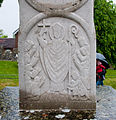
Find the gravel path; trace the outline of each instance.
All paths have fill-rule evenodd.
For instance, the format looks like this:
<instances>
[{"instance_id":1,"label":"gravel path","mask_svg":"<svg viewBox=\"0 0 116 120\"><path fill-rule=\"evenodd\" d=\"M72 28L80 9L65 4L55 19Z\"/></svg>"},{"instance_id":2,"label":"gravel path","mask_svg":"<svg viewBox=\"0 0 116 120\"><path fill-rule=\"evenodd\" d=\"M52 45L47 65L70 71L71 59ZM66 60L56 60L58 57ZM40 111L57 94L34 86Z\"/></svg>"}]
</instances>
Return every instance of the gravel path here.
<instances>
[{"instance_id":1,"label":"gravel path","mask_svg":"<svg viewBox=\"0 0 116 120\"><path fill-rule=\"evenodd\" d=\"M97 94L96 98L97 100L97 104L96 108L97 107L96 111L96 115L98 120L116 120L116 90L109 86L105 86L101 88L97 88L97 91L96 96Z\"/></svg>"},{"instance_id":2,"label":"gravel path","mask_svg":"<svg viewBox=\"0 0 116 120\"><path fill-rule=\"evenodd\" d=\"M57 116L58 117L65 117L61 119L64 120L87 120L87 118L89 119L90 117L93 118L92 114L91 116L91 111L90 113L86 112L86 115L90 116L86 118L85 119L84 115L79 114L76 112L74 113L69 110L68 109L69 113L61 113L55 112L51 114L50 112L46 112L46 113L40 110L38 111L31 110L31 111L20 112L20 116L19 113L19 88L17 87L5 87L0 93L0 120L58 120ZM116 120L116 90L109 86L105 86L101 88L97 88L96 97L97 107L95 117L96 118L90 120ZM74 119L74 115L76 116ZM81 113L83 114L82 111ZM78 116L76 115L78 114ZM56 119L55 117L56 115Z\"/></svg>"},{"instance_id":3,"label":"gravel path","mask_svg":"<svg viewBox=\"0 0 116 120\"><path fill-rule=\"evenodd\" d=\"M19 88L17 87L7 87L3 89L0 93L0 108L1 106L0 111L0 115L2 120L20 120L19 114L18 110L19 112Z\"/></svg>"}]
</instances>

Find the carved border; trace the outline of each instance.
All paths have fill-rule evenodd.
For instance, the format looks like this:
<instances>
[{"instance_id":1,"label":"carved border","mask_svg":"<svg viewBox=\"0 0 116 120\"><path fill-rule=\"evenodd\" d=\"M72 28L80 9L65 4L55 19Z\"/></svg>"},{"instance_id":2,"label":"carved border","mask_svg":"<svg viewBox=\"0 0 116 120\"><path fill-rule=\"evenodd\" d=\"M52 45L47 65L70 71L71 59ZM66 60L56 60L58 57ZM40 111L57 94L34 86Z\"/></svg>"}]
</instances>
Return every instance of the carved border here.
<instances>
[{"instance_id":1,"label":"carved border","mask_svg":"<svg viewBox=\"0 0 116 120\"><path fill-rule=\"evenodd\" d=\"M24 37L22 38L26 38L26 36L34 25L35 25L43 19L49 18L52 17L63 17L71 20L77 22L75 23L79 23L86 33L89 39L92 40L93 40L92 37L93 39L93 34L89 34L94 32L91 30L90 29L89 24L83 19L79 16L74 13L68 13L53 15L55 14L51 15L47 15L43 13L41 13L35 16L27 22L23 28L22 27L21 33L22 33Z\"/></svg>"},{"instance_id":2,"label":"carved border","mask_svg":"<svg viewBox=\"0 0 116 120\"><path fill-rule=\"evenodd\" d=\"M46 4L39 2L37 1L39 0L25 0L28 4L29 2L29 6L30 5L37 10L43 12L56 12L54 13L58 12L62 12L61 11L65 12L68 11L69 12L77 10L79 8L89 0L72 0L72 2L68 2L62 5L62 4L55 5L55 4L48 3L50 4L48 4L44 3Z\"/></svg>"},{"instance_id":3,"label":"carved border","mask_svg":"<svg viewBox=\"0 0 116 120\"><path fill-rule=\"evenodd\" d=\"M92 62L96 63L95 62L95 59L94 61L95 55L92 53L96 51L92 51L95 49L95 45L92 44L96 42L95 41L94 30L93 29L91 30L88 23L83 19L79 16L74 13L67 13L54 15L53 13L53 15L49 15L49 16L43 13L41 13L37 15L27 22L25 26L20 30L21 32L21 36L19 38L19 62L21 66L20 65L19 72L20 76L19 76L21 87L22 85L24 89L25 87L25 82L23 74L24 72L22 68L24 68L24 62L21 58L20 60L20 55L23 55L24 57L24 53L23 51L24 47L24 43L23 43L27 36L30 31L33 27L34 26L43 19L45 19L51 17L63 17L71 20L76 22L76 23L80 24L80 25L83 29L85 32L87 36L90 41L90 53L91 57L90 55ZM94 75L90 78L91 84L91 91L92 95L96 96L94 95L96 94L95 92L95 88L96 90L95 82L93 85L93 81L94 83L96 79L95 80L95 75ZM92 74L94 70L95 73L95 65L90 64L92 65L90 65L91 69L90 71Z\"/></svg>"}]
</instances>

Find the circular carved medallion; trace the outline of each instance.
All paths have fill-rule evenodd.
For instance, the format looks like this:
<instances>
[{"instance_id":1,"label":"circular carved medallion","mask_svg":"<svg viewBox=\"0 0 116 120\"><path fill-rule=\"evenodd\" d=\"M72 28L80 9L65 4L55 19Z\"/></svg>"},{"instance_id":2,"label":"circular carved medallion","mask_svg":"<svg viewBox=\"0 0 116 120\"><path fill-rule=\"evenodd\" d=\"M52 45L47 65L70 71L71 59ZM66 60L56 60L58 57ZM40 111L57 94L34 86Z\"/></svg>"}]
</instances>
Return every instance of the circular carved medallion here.
<instances>
[{"instance_id":1,"label":"circular carved medallion","mask_svg":"<svg viewBox=\"0 0 116 120\"><path fill-rule=\"evenodd\" d=\"M83 5L84 3L88 1L89 0L26 0L27 2L37 10L43 12L56 12L54 13L61 11L59 12L64 11L62 12L67 11L73 11L77 9Z\"/></svg>"}]
</instances>

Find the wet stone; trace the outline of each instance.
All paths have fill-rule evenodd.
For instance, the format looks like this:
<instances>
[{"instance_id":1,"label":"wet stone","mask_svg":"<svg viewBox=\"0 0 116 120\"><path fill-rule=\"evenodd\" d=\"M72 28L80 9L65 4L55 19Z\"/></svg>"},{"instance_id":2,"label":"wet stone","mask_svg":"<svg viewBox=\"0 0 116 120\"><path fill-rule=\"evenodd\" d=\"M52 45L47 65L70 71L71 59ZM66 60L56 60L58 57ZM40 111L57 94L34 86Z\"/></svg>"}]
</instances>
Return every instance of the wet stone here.
<instances>
[{"instance_id":1,"label":"wet stone","mask_svg":"<svg viewBox=\"0 0 116 120\"><path fill-rule=\"evenodd\" d=\"M0 120L56 120L60 119L65 120L89 120L87 119L96 120L115 120L116 118L115 112L116 110L116 90L109 86L105 86L101 88L97 88L96 95L96 112L94 111L73 111L69 109L65 109L65 110L61 108L58 111L54 110L44 111L46 110L32 110L20 111L19 108L19 88L17 87L7 87L0 91ZM58 118L54 116L62 117L63 118ZM66 111L68 112L65 112Z\"/></svg>"},{"instance_id":2,"label":"wet stone","mask_svg":"<svg viewBox=\"0 0 116 120\"><path fill-rule=\"evenodd\" d=\"M20 84L20 108L23 109L58 109L61 107L64 108L76 109L80 110L84 109L95 110L96 108L96 92L95 67L96 51L95 28L93 22L93 16L94 0L19 0L20 20L20 34L18 40L19 41L18 48L18 61Z\"/></svg>"}]
</instances>

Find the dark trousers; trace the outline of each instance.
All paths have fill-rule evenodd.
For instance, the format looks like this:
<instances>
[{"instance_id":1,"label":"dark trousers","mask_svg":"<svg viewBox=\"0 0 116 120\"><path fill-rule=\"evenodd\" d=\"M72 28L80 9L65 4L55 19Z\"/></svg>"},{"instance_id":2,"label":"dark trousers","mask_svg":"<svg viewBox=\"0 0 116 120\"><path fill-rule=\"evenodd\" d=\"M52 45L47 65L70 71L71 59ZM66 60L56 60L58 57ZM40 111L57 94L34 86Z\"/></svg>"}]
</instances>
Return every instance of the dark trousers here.
<instances>
[{"instance_id":1,"label":"dark trousers","mask_svg":"<svg viewBox=\"0 0 116 120\"><path fill-rule=\"evenodd\" d=\"M96 86L100 86L99 85L103 86L104 84L103 85L103 81L102 77L97 75L96 78Z\"/></svg>"}]
</instances>

